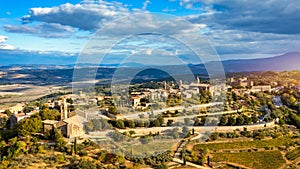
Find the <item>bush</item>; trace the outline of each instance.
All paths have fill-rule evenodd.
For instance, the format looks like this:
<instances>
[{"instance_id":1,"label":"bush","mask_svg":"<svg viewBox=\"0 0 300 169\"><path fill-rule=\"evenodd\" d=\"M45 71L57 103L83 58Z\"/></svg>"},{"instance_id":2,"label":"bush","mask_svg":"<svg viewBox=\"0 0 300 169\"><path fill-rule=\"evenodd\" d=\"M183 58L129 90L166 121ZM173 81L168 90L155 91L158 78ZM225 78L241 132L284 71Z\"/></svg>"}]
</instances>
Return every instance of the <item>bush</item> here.
<instances>
[{"instance_id":1,"label":"bush","mask_svg":"<svg viewBox=\"0 0 300 169\"><path fill-rule=\"evenodd\" d=\"M165 164L163 163L159 165L155 168L158 169L168 169L168 166Z\"/></svg>"},{"instance_id":2,"label":"bush","mask_svg":"<svg viewBox=\"0 0 300 169\"><path fill-rule=\"evenodd\" d=\"M65 160L65 155L57 155L55 161L59 163L63 163Z\"/></svg>"},{"instance_id":3,"label":"bush","mask_svg":"<svg viewBox=\"0 0 300 169\"><path fill-rule=\"evenodd\" d=\"M86 151L82 150L77 154L80 156L87 156L88 153Z\"/></svg>"},{"instance_id":4,"label":"bush","mask_svg":"<svg viewBox=\"0 0 300 169\"><path fill-rule=\"evenodd\" d=\"M95 164L91 161L89 160L83 160L85 159L82 160L77 164L75 168L78 169L97 169Z\"/></svg>"}]
</instances>

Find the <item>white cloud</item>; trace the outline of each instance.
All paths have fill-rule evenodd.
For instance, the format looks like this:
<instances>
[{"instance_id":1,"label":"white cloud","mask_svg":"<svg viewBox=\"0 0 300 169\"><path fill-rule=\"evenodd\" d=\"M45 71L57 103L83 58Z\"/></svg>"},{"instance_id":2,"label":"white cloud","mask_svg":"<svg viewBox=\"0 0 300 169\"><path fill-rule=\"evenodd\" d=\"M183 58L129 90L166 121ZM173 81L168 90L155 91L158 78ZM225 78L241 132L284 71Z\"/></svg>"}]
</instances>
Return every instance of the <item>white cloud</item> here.
<instances>
[{"instance_id":1,"label":"white cloud","mask_svg":"<svg viewBox=\"0 0 300 169\"><path fill-rule=\"evenodd\" d=\"M5 24L4 29L6 32L15 33L21 33L37 35L41 37L54 38L63 38L71 36L72 33L75 32L75 29L69 26L64 26L59 24L53 23L42 23L40 24L34 25L28 26L30 25L22 25L18 26L12 25L6 25Z\"/></svg>"},{"instance_id":2,"label":"white cloud","mask_svg":"<svg viewBox=\"0 0 300 169\"><path fill-rule=\"evenodd\" d=\"M153 14L146 12L137 12L132 14L114 21L106 25L99 31L106 32L102 34L106 34L111 36L134 35L141 32L146 34L149 33L157 33L166 35L183 34L181 33L197 32L206 26L203 24L191 24L187 21L181 18L173 17L168 15L160 14Z\"/></svg>"},{"instance_id":3,"label":"white cloud","mask_svg":"<svg viewBox=\"0 0 300 169\"><path fill-rule=\"evenodd\" d=\"M23 17L22 19L24 23L32 22L34 21L38 21L50 23L55 23L63 25L66 25L78 28L84 30L95 30L101 27L105 23L121 16L128 14L128 9L122 4L118 2L108 2L100 0L95 2L85 2L81 4L73 4L67 3L59 6L55 6L50 8L31 8L29 14Z\"/></svg>"},{"instance_id":4,"label":"white cloud","mask_svg":"<svg viewBox=\"0 0 300 169\"><path fill-rule=\"evenodd\" d=\"M165 8L161 11L164 12L176 12L176 9L173 9Z\"/></svg>"},{"instance_id":5,"label":"white cloud","mask_svg":"<svg viewBox=\"0 0 300 169\"><path fill-rule=\"evenodd\" d=\"M4 43L7 41L8 37L6 36L0 36L0 50L11 50L18 49L14 46L9 44Z\"/></svg>"},{"instance_id":6,"label":"white cloud","mask_svg":"<svg viewBox=\"0 0 300 169\"><path fill-rule=\"evenodd\" d=\"M300 11L300 1L286 0L272 0L268 1L252 0L251 1L245 0L236 1L226 0L181 0L180 4L186 8L193 10L200 10L199 14L186 16L184 18L195 24L205 24L205 26L202 30L211 40L222 59L239 58L253 58L271 56L294 51L299 51L300 39L300 29L298 29L300 26L300 13L295 11Z\"/></svg>"},{"instance_id":7,"label":"white cloud","mask_svg":"<svg viewBox=\"0 0 300 169\"><path fill-rule=\"evenodd\" d=\"M150 0L145 0L145 3L144 1L142 9L145 10L146 10L148 5L152 3L151 2Z\"/></svg>"},{"instance_id":8,"label":"white cloud","mask_svg":"<svg viewBox=\"0 0 300 169\"><path fill-rule=\"evenodd\" d=\"M300 11L300 1L288 0L274 0L270 1L252 0L251 1L245 0L234 1L230 0L181 0L180 4L188 8L201 10L202 14L189 18L191 22L198 23L204 23L212 27L231 29L260 32L265 33L295 34L300 34L300 29L298 29L300 26L300 13L295 11Z\"/></svg>"},{"instance_id":9,"label":"white cloud","mask_svg":"<svg viewBox=\"0 0 300 169\"><path fill-rule=\"evenodd\" d=\"M145 53L148 55L151 55L153 51L152 49L147 49Z\"/></svg>"},{"instance_id":10,"label":"white cloud","mask_svg":"<svg viewBox=\"0 0 300 169\"><path fill-rule=\"evenodd\" d=\"M0 36L0 43L6 42L8 38L7 36Z\"/></svg>"},{"instance_id":11,"label":"white cloud","mask_svg":"<svg viewBox=\"0 0 300 169\"><path fill-rule=\"evenodd\" d=\"M0 44L0 50L13 50L18 49L14 46L9 44Z\"/></svg>"}]
</instances>

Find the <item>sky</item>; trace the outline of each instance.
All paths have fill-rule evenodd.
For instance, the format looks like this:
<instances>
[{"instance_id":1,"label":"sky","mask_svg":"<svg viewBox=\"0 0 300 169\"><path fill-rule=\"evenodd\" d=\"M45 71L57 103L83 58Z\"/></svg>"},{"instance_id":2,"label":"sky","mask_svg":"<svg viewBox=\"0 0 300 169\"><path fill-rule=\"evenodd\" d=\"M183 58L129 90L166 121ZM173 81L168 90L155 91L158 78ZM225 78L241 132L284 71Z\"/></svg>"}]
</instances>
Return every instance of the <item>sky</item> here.
<instances>
[{"instance_id":1,"label":"sky","mask_svg":"<svg viewBox=\"0 0 300 169\"><path fill-rule=\"evenodd\" d=\"M111 58L107 63L121 62L124 56L131 55L135 57L150 55L140 60L142 62L160 59L166 62L171 55L182 58L192 54L184 45L177 43L179 39L196 36L205 37L205 43L209 43L216 51L220 59L224 60L235 59L248 59L275 56L290 52L300 52L300 12L300 1L290 0L196 0L147 0L143 1L133 0L121 0L117 1L107 0L82 1L72 0L45 0L41 1L35 0L1 0L0 5L0 64L70 64L74 63L81 57L91 51L91 42L99 44L97 50L104 50L107 43L112 43L111 39L118 40L126 35L131 36L112 48L107 55ZM135 35L136 32L147 34L159 31L159 35L143 36ZM201 46L202 42L190 39L189 44L193 46ZM100 41L92 41L98 38L98 35L111 35ZM180 38L174 41L171 37ZM194 62L194 60L187 60L187 62ZM130 62L136 61L129 58ZM159 56L165 54L169 56Z\"/></svg>"}]
</instances>

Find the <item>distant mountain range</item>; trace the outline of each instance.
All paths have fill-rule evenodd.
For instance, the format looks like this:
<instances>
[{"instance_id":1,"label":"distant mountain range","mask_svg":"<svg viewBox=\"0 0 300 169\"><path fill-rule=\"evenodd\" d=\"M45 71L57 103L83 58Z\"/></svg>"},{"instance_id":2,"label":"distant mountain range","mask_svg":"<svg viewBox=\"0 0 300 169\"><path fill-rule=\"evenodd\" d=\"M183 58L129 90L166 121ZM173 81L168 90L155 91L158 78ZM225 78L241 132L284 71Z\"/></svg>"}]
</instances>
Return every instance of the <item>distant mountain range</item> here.
<instances>
[{"instance_id":1,"label":"distant mountain range","mask_svg":"<svg viewBox=\"0 0 300 169\"><path fill-rule=\"evenodd\" d=\"M104 83L109 83L112 77L116 77L118 79L127 79L132 75L136 74L132 82L154 81L158 81L171 79L175 77L182 80L190 80L188 78L191 72L195 75L201 77L201 79L207 79L207 72L205 68L210 67L210 70L214 70L214 66L216 62L209 62L205 64L199 64L195 65L191 64L185 65L179 65L157 66L153 67L134 63L122 64L123 65L113 64L102 65L92 64L77 64L75 69L80 69L85 75L92 76L91 72L95 72L97 69L96 77L91 77L101 81ZM45 85L48 84L67 84L73 81L74 64L67 65L35 64L14 64L16 65L0 66L0 84L8 84L25 83ZM293 52L278 56L268 58L239 60L227 60L222 62L226 73L235 72L269 71L300 70L300 52ZM117 68L121 73L116 73Z\"/></svg>"},{"instance_id":2,"label":"distant mountain range","mask_svg":"<svg viewBox=\"0 0 300 169\"><path fill-rule=\"evenodd\" d=\"M294 70L300 70L300 52L292 52L277 56L265 58L253 59L246 59L228 60L222 61L225 72L233 72L256 71L267 71L271 70L275 71ZM0 64L0 69L4 70L5 69L11 69L15 68L22 69L72 69L74 66L74 64L65 65L43 64L34 64L18 64L2 66ZM138 63L131 62L129 63L125 63L121 65L117 64L110 64L100 65L100 67L109 68L115 68L119 66L130 68L141 67L145 65ZM205 64L199 64L195 65L191 64L187 65L194 71L205 73L205 67L213 66L215 62L209 62ZM90 64L81 64L75 65L78 67L94 67L98 64ZM175 68L179 68L181 65L174 65ZM152 66L147 66L150 67ZM159 66L154 66L157 67Z\"/></svg>"},{"instance_id":3,"label":"distant mountain range","mask_svg":"<svg viewBox=\"0 0 300 169\"><path fill-rule=\"evenodd\" d=\"M232 60L222 61L225 72L242 72L249 71L247 72L254 71L268 71L270 70L275 71L296 70L300 70L300 52L291 52L293 53L288 53L278 56L267 58L256 59L236 60Z\"/></svg>"}]
</instances>

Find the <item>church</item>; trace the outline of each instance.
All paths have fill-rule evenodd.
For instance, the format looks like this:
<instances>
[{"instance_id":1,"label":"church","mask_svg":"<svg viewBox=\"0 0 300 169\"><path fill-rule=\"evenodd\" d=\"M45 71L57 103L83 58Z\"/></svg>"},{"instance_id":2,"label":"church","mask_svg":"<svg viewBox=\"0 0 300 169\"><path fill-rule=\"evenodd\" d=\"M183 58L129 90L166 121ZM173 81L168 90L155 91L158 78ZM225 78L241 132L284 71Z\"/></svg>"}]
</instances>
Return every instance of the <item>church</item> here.
<instances>
[{"instance_id":1,"label":"church","mask_svg":"<svg viewBox=\"0 0 300 169\"><path fill-rule=\"evenodd\" d=\"M57 129L64 137L71 138L79 137L84 136L85 132L84 128L84 124L86 121L86 119L85 118L75 114L77 113L75 112L69 112L68 109L68 105L65 97L62 98L62 102L60 105L61 119L60 121L50 120L44 120L43 123L43 128L44 132L51 130L53 127L57 128Z\"/></svg>"}]
</instances>

